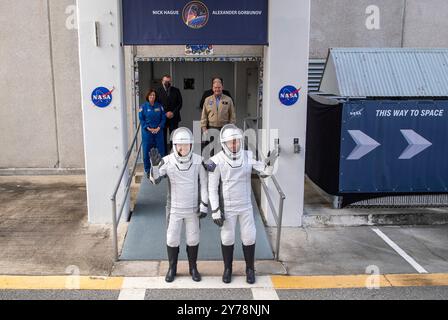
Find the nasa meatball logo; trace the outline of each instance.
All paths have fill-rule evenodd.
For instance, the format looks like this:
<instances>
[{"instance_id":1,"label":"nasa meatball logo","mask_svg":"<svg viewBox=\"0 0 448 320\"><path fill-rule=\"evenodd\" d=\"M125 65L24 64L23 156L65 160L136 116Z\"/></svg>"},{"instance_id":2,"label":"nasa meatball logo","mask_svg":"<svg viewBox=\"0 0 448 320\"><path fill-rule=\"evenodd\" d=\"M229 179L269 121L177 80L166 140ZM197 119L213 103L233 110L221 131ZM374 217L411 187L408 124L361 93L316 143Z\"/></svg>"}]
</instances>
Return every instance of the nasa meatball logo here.
<instances>
[{"instance_id":1,"label":"nasa meatball logo","mask_svg":"<svg viewBox=\"0 0 448 320\"><path fill-rule=\"evenodd\" d=\"M195 29L199 29L205 26L209 19L209 11L206 5L200 1L191 1L184 7L182 16L185 24L190 28Z\"/></svg>"},{"instance_id":2,"label":"nasa meatball logo","mask_svg":"<svg viewBox=\"0 0 448 320\"><path fill-rule=\"evenodd\" d=\"M301 88L297 89L297 88L291 85L287 85L281 89L279 95L279 99L282 104L286 106L291 106L297 103L300 97L300 92Z\"/></svg>"},{"instance_id":3,"label":"nasa meatball logo","mask_svg":"<svg viewBox=\"0 0 448 320\"><path fill-rule=\"evenodd\" d=\"M113 100L112 93L115 89L110 90L104 87L99 87L95 89L94 89L91 96L92 101L94 105L100 108L105 108L109 106Z\"/></svg>"}]
</instances>

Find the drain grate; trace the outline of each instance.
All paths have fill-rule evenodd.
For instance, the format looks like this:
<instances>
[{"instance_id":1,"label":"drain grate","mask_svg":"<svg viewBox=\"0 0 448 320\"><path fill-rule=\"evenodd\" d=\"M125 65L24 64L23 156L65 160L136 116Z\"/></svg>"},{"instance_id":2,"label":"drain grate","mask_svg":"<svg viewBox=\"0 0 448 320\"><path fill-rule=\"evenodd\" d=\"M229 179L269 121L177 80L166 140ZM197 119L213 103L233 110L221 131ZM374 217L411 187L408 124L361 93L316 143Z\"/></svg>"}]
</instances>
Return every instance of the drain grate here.
<instances>
[{"instance_id":1,"label":"drain grate","mask_svg":"<svg viewBox=\"0 0 448 320\"><path fill-rule=\"evenodd\" d=\"M414 195L392 196L388 196L359 201L351 204L346 207L395 207L393 208L402 207L406 208L413 207L448 207L448 194L437 194L433 195Z\"/></svg>"}]
</instances>

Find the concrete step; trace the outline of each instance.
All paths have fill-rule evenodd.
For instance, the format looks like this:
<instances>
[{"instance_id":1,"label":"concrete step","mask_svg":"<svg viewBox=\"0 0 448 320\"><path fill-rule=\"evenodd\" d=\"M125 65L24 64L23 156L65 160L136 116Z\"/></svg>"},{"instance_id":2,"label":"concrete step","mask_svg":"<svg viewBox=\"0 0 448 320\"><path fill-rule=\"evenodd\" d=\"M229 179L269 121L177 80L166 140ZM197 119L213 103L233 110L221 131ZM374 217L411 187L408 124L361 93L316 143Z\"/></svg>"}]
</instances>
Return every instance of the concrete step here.
<instances>
[{"instance_id":1,"label":"concrete step","mask_svg":"<svg viewBox=\"0 0 448 320\"><path fill-rule=\"evenodd\" d=\"M115 262L111 275L114 276L141 277L146 277L165 276L166 272L168 269L168 262L165 260L160 260L156 261L123 261ZM287 273L285 268L281 262L270 260L257 260L255 263L255 267L257 275L286 275ZM223 268L223 261L205 261L197 260L198 269L203 276L222 276ZM245 276L245 261L235 260L233 264L233 276ZM188 261L178 261L178 276L188 276L189 272Z\"/></svg>"},{"instance_id":2,"label":"concrete step","mask_svg":"<svg viewBox=\"0 0 448 320\"><path fill-rule=\"evenodd\" d=\"M302 221L304 227L324 227L347 226L379 226L402 225L439 225L448 224L448 208L444 207L379 207L348 207L336 210L328 196L308 179L306 179L305 188L304 215Z\"/></svg>"},{"instance_id":3,"label":"concrete step","mask_svg":"<svg viewBox=\"0 0 448 320\"><path fill-rule=\"evenodd\" d=\"M144 177L144 175L142 174L136 174L134 178L134 182L137 184L141 184L141 182Z\"/></svg>"},{"instance_id":4,"label":"concrete step","mask_svg":"<svg viewBox=\"0 0 448 320\"><path fill-rule=\"evenodd\" d=\"M316 212L316 208L310 212L308 207L308 213L303 216L303 227L322 227L345 226L374 226L397 225L439 225L448 224L448 210L444 208L368 208L370 209L362 208L336 209L323 208Z\"/></svg>"}]
</instances>

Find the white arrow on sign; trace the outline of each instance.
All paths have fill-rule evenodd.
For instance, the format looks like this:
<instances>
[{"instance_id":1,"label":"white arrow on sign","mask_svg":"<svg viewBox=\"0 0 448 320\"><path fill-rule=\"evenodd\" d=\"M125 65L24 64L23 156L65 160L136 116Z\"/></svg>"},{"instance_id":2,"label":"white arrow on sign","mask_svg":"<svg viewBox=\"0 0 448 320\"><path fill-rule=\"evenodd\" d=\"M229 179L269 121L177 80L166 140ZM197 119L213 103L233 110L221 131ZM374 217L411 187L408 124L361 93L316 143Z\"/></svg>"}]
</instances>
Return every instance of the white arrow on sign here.
<instances>
[{"instance_id":1,"label":"white arrow on sign","mask_svg":"<svg viewBox=\"0 0 448 320\"><path fill-rule=\"evenodd\" d=\"M398 159L402 159L407 160L412 158L426 149L432 145L432 143L425 139L425 138L418 134L413 130L400 130L403 135L407 141L409 145L408 146L403 152Z\"/></svg>"},{"instance_id":2,"label":"white arrow on sign","mask_svg":"<svg viewBox=\"0 0 448 320\"><path fill-rule=\"evenodd\" d=\"M381 144L376 141L361 131L359 130L347 130L355 142L356 146L349 156L348 155L347 160L358 160L378 147Z\"/></svg>"}]
</instances>

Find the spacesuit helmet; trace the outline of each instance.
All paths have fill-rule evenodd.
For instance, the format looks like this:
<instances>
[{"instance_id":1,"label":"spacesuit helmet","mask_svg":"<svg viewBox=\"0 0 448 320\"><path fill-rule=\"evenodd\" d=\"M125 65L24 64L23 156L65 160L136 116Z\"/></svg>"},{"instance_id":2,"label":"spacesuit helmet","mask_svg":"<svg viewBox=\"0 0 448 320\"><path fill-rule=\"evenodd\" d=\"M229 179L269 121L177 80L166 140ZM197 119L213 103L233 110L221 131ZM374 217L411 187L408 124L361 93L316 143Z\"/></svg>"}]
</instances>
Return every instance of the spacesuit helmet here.
<instances>
[{"instance_id":1,"label":"spacesuit helmet","mask_svg":"<svg viewBox=\"0 0 448 320\"><path fill-rule=\"evenodd\" d=\"M186 163L190 161L192 157L193 151L193 145L194 141L192 132L186 127L182 127L175 130L172 137L173 151L174 155L176 159L179 163Z\"/></svg>"},{"instance_id":2,"label":"spacesuit helmet","mask_svg":"<svg viewBox=\"0 0 448 320\"><path fill-rule=\"evenodd\" d=\"M220 141L224 152L226 156L232 160L236 160L240 158L243 150L243 135L242 130L237 127L233 124L226 124L222 129L220 133Z\"/></svg>"}]
</instances>

